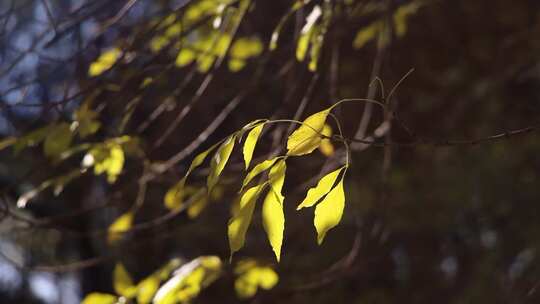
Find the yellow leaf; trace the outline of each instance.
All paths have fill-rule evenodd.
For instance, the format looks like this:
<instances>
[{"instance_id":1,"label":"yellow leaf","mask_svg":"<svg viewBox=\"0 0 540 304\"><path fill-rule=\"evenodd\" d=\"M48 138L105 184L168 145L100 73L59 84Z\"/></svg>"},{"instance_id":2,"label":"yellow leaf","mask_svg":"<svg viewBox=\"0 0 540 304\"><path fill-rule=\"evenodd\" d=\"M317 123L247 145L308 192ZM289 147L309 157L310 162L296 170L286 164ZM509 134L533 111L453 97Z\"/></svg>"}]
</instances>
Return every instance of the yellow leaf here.
<instances>
[{"instance_id":1,"label":"yellow leaf","mask_svg":"<svg viewBox=\"0 0 540 304\"><path fill-rule=\"evenodd\" d=\"M107 173L107 179L109 183L114 183L121 172L122 171L125 159L123 150L121 145L117 143L110 143L105 145L101 145L90 150L88 154L89 156L84 157L89 159L89 163L94 165L94 174L99 175L103 173Z\"/></svg>"},{"instance_id":2,"label":"yellow leaf","mask_svg":"<svg viewBox=\"0 0 540 304\"><path fill-rule=\"evenodd\" d=\"M81 303L82 304L115 304L117 301L117 297L113 295L109 294L101 293L94 292L87 295L86 296Z\"/></svg>"},{"instance_id":3,"label":"yellow leaf","mask_svg":"<svg viewBox=\"0 0 540 304\"><path fill-rule=\"evenodd\" d=\"M330 157L334 154L335 150L333 145L330 139L326 138L322 138L319 148L319 149L324 156ZM327 124L325 124L321 132L322 135L329 137L332 135L332 128Z\"/></svg>"},{"instance_id":4,"label":"yellow leaf","mask_svg":"<svg viewBox=\"0 0 540 304\"><path fill-rule=\"evenodd\" d=\"M331 190L321 203L316 206L315 211L314 224L317 231L317 241L320 246L323 241L327 232L334 227L339 224L342 216L345 204L345 198L343 186L343 176L337 186Z\"/></svg>"},{"instance_id":5,"label":"yellow leaf","mask_svg":"<svg viewBox=\"0 0 540 304\"><path fill-rule=\"evenodd\" d=\"M306 22L301 31L296 50L296 57L298 61L303 61L306 55L309 45L309 43L314 32L314 25L321 15L322 11L319 5L316 5L307 17Z\"/></svg>"},{"instance_id":6,"label":"yellow leaf","mask_svg":"<svg viewBox=\"0 0 540 304\"><path fill-rule=\"evenodd\" d=\"M186 48L182 48L184 49L181 49L176 59L176 63L175 61L176 66L181 67L185 66L191 63L195 58L196 57L194 51L191 50Z\"/></svg>"},{"instance_id":7,"label":"yellow leaf","mask_svg":"<svg viewBox=\"0 0 540 304\"><path fill-rule=\"evenodd\" d=\"M272 288L279 282L279 278L276 272L270 267L266 266L262 266L250 259L246 260L243 260L236 265L235 272L238 276L235 282L235 289L239 298L244 299L249 298L255 295L259 287L267 290Z\"/></svg>"},{"instance_id":8,"label":"yellow leaf","mask_svg":"<svg viewBox=\"0 0 540 304\"><path fill-rule=\"evenodd\" d=\"M246 64L246 60L240 59L231 58L228 62L228 66L230 71L235 72L239 71L239 70L243 69Z\"/></svg>"},{"instance_id":9,"label":"yellow leaf","mask_svg":"<svg viewBox=\"0 0 540 304\"><path fill-rule=\"evenodd\" d=\"M154 275L153 275L141 281L137 286L137 303L140 304L147 304L151 302L152 298L158 289L159 287L160 281L158 277Z\"/></svg>"},{"instance_id":10,"label":"yellow leaf","mask_svg":"<svg viewBox=\"0 0 540 304\"><path fill-rule=\"evenodd\" d=\"M262 210L263 226L267 234L268 239L278 262L280 261L281 248L282 246L285 221L283 209L283 204L284 198L281 192L285 176L286 165L284 160L280 160L270 171L269 175L270 185L270 189L264 201Z\"/></svg>"},{"instance_id":11,"label":"yellow leaf","mask_svg":"<svg viewBox=\"0 0 540 304\"><path fill-rule=\"evenodd\" d=\"M308 48L311 34L312 34L312 30L310 29L307 33L303 33L299 38L297 45L296 52L296 57L298 61L303 61L307 53Z\"/></svg>"},{"instance_id":12,"label":"yellow leaf","mask_svg":"<svg viewBox=\"0 0 540 304\"><path fill-rule=\"evenodd\" d=\"M89 76L96 76L101 74L112 67L116 62L121 55L122 52L117 48L113 48L106 51L100 55L97 60L90 65L89 72Z\"/></svg>"},{"instance_id":13,"label":"yellow leaf","mask_svg":"<svg viewBox=\"0 0 540 304\"><path fill-rule=\"evenodd\" d=\"M243 148L243 152L246 171L249 167L249 165L251 161L256 144L262 130L264 126L263 122L252 129L248 134L245 141Z\"/></svg>"},{"instance_id":14,"label":"yellow leaf","mask_svg":"<svg viewBox=\"0 0 540 304\"><path fill-rule=\"evenodd\" d=\"M0 151L8 147L13 144L17 141L15 137L7 137L1 140L0 141Z\"/></svg>"},{"instance_id":15,"label":"yellow leaf","mask_svg":"<svg viewBox=\"0 0 540 304\"><path fill-rule=\"evenodd\" d=\"M246 37L237 39L232 46L230 51L230 55L234 58L239 59L246 59L255 56L259 55L262 51L263 47L261 42L259 38L255 36L256 37Z\"/></svg>"},{"instance_id":16,"label":"yellow leaf","mask_svg":"<svg viewBox=\"0 0 540 304\"><path fill-rule=\"evenodd\" d=\"M287 148L288 150L287 155L291 155L296 156L308 154L320 146L321 138L320 134L324 126L325 122L330 110L328 109L314 114L303 121L302 125L289 136L287 143Z\"/></svg>"},{"instance_id":17,"label":"yellow leaf","mask_svg":"<svg viewBox=\"0 0 540 304\"><path fill-rule=\"evenodd\" d=\"M385 24L381 21L376 21L362 29L358 31L353 42L353 46L355 49L359 49L363 47L363 46L375 38L383 28Z\"/></svg>"},{"instance_id":18,"label":"yellow leaf","mask_svg":"<svg viewBox=\"0 0 540 304\"><path fill-rule=\"evenodd\" d=\"M70 129L69 124L65 123L60 124L56 125L50 130L45 139L43 144L44 154L49 157L57 157L69 147L72 141L73 135Z\"/></svg>"},{"instance_id":19,"label":"yellow leaf","mask_svg":"<svg viewBox=\"0 0 540 304\"><path fill-rule=\"evenodd\" d=\"M127 298L131 298L136 294L137 290L133 283L133 281L129 274L125 268L121 263L116 263L113 273L113 286L116 293L123 296Z\"/></svg>"},{"instance_id":20,"label":"yellow leaf","mask_svg":"<svg viewBox=\"0 0 540 304\"><path fill-rule=\"evenodd\" d=\"M250 224L254 208L257 200L263 188L263 185L258 185L246 190L241 197L239 204L239 209L234 217L228 222L228 236L231 253L231 257L237 251L243 247L245 240L245 236Z\"/></svg>"},{"instance_id":21,"label":"yellow leaf","mask_svg":"<svg viewBox=\"0 0 540 304\"><path fill-rule=\"evenodd\" d=\"M198 216L204 209L208 204L209 201L207 196L202 196L194 202L188 209L187 211L188 217L193 219L194 218Z\"/></svg>"},{"instance_id":22,"label":"yellow leaf","mask_svg":"<svg viewBox=\"0 0 540 304\"><path fill-rule=\"evenodd\" d=\"M174 210L178 208L182 205L184 196L185 196L184 185L180 182L179 182L167 191L164 198L164 204L166 208L170 210Z\"/></svg>"},{"instance_id":23,"label":"yellow leaf","mask_svg":"<svg viewBox=\"0 0 540 304\"><path fill-rule=\"evenodd\" d=\"M259 174L264 171L265 171L271 167L279 158L280 157L276 157L268 160L266 160L258 164L248 173L243 182L241 191L239 192L242 192L243 188L254 178Z\"/></svg>"},{"instance_id":24,"label":"yellow leaf","mask_svg":"<svg viewBox=\"0 0 540 304\"><path fill-rule=\"evenodd\" d=\"M227 162L234 147L235 141L235 136L233 135L226 139L221 145L212 159L211 163L210 172L207 181L208 192L210 193L217 182L219 177L221 174Z\"/></svg>"},{"instance_id":25,"label":"yellow leaf","mask_svg":"<svg viewBox=\"0 0 540 304\"><path fill-rule=\"evenodd\" d=\"M108 232L108 239L109 243L113 243L120 239L123 233L123 232L127 231L131 228L133 220L133 213L131 212L126 212L115 220L109 227Z\"/></svg>"},{"instance_id":26,"label":"yellow leaf","mask_svg":"<svg viewBox=\"0 0 540 304\"><path fill-rule=\"evenodd\" d=\"M318 184L314 187L309 189L305 198L302 202L296 209L299 210L305 207L311 207L314 205L324 196L330 191L340 173L345 167L341 167L341 168L329 173L319 180Z\"/></svg>"},{"instance_id":27,"label":"yellow leaf","mask_svg":"<svg viewBox=\"0 0 540 304\"><path fill-rule=\"evenodd\" d=\"M193 160L187 172L180 182L181 187L183 187L187 178L191 172L202 164L210 152L211 152L219 145L215 144L206 150L197 155Z\"/></svg>"}]
</instances>

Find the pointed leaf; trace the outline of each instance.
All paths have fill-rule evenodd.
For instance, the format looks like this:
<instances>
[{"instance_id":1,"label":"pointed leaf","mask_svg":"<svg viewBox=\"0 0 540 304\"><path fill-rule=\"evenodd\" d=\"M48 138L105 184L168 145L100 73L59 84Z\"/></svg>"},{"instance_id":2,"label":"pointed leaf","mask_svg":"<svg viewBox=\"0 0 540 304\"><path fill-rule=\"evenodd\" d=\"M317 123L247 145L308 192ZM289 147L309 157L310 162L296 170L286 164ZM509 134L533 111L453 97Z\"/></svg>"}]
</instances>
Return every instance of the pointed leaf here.
<instances>
[{"instance_id":1,"label":"pointed leaf","mask_svg":"<svg viewBox=\"0 0 540 304\"><path fill-rule=\"evenodd\" d=\"M293 155L295 156L309 154L319 146L321 141L320 134L324 126L325 122L330 110L326 108L326 110L316 113L308 117L299 128L294 131L289 137L287 143L287 148L288 150L287 155Z\"/></svg>"},{"instance_id":2,"label":"pointed leaf","mask_svg":"<svg viewBox=\"0 0 540 304\"><path fill-rule=\"evenodd\" d=\"M242 185L242 189L239 191L242 192L243 188L254 178L262 172L268 170L279 158L280 157L276 157L268 160L266 160L256 165L248 174L245 178Z\"/></svg>"},{"instance_id":3,"label":"pointed leaf","mask_svg":"<svg viewBox=\"0 0 540 304\"><path fill-rule=\"evenodd\" d=\"M280 160L270 171L269 175L270 185L270 189L264 200L262 214L263 222L263 226L267 234L268 239L278 262L280 261L281 248L282 246L285 221L283 207L284 197L281 193L284 181L286 168L286 164L284 160Z\"/></svg>"},{"instance_id":4,"label":"pointed leaf","mask_svg":"<svg viewBox=\"0 0 540 304\"><path fill-rule=\"evenodd\" d=\"M311 207L314 205L324 196L331 190L336 180L340 173L345 167L342 167L338 169L329 173L319 180L316 186L309 189L306 196L302 202L297 208L297 210L307 207Z\"/></svg>"},{"instance_id":5,"label":"pointed leaf","mask_svg":"<svg viewBox=\"0 0 540 304\"><path fill-rule=\"evenodd\" d=\"M187 178L191 172L202 164L210 152L212 152L218 145L217 143L206 150L197 155L193 160L188 170L185 175L182 179L179 184L179 188L183 188L184 185Z\"/></svg>"},{"instance_id":6,"label":"pointed leaf","mask_svg":"<svg viewBox=\"0 0 540 304\"><path fill-rule=\"evenodd\" d=\"M157 275L153 275L138 283L137 287L137 304L149 304L157 291L159 287L160 281L159 277Z\"/></svg>"},{"instance_id":7,"label":"pointed leaf","mask_svg":"<svg viewBox=\"0 0 540 304\"><path fill-rule=\"evenodd\" d=\"M239 204L239 209L236 215L228 222L228 234L231 256L243 247L245 240L245 236L250 224L254 208L257 200L263 188L263 185L257 185L245 191L241 197Z\"/></svg>"},{"instance_id":8,"label":"pointed leaf","mask_svg":"<svg viewBox=\"0 0 540 304\"><path fill-rule=\"evenodd\" d=\"M343 176L337 186L331 190L329 194L325 197L323 201L316 206L315 211L314 224L317 231L317 241L320 246L323 241L327 232L334 227L339 224L343 213L345 202L345 198L343 186Z\"/></svg>"},{"instance_id":9,"label":"pointed leaf","mask_svg":"<svg viewBox=\"0 0 540 304\"><path fill-rule=\"evenodd\" d=\"M125 268L121 263L116 263L113 273L113 286L116 293L125 297L130 298L134 296L137 292L137 288L133 285L133 281L129 274Z\"/></svg>"},{"instance_id":10,"label":"pointed leaf","mask_svg":"<svg viewBox=\"0 0 540 304\"><path fill-rule=\"evenodd\" d=\"M109 227L108 232L108 239L109 243L113 243L120 239L123 233L123 232L127 231L131 228L133 219L133 213L131 212L126 212L115 220Z\"/></svg>"},{"instance_id":11,"label":"pointed leaf","mask_svg":"<svg viewBox=\"0 0 540 304\"><path fill-rule=\"evenodd\" d=\"M248 134L245 141L243 149L243 153L244 157L246 171L249 167L249 165L251 161L256 144L262 130L264 126L263 122L252 129Z\"/></svg>"},{"instance_id":12,"label":"pointed leaf","mask_svg":"<svg viewBox=\"0 0 540 304\"><path fill-rule=\"evenodd\" d=\"M235 144L235 136L231 136L223 142L216 153L212 159L210 171L207 181L208 192L210 193L213 188L216 184L224 168L227 163Z\"/></svg>"}]
</instances>

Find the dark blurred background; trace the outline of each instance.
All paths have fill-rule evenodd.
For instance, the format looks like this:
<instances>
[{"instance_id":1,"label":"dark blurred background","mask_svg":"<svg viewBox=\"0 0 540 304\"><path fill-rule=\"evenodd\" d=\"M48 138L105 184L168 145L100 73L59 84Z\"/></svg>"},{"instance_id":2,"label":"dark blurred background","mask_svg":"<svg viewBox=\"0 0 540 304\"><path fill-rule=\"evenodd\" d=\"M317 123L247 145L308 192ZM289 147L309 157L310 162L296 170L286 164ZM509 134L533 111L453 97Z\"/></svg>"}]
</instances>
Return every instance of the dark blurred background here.
<instances>
[{"instance_id":1,"label":"dark blurred background","mask_svg":"<svg viewBox=\"0 0 540 304\"><path fill-rule=\"evenodd\" d=\"M0 184L2 205L0 227L0 303L78 303L89 291L111 292L111 268L120 259L138 280L176 256L189 259L204 255L219 255L225 262L229 255L226 230L230 203L234 200L243 172L242 156L236 151L226 172L223 195L193 219L182 213L129 235L119 246L108 246L102 230L132 205L137 195L137 182L147 163L165 161L189 145L234 102L238 102L202 144L148 186L145 202L134 221L147 221L164 215L163 195L184 173L194 155L251 121L263 117L282 118L305 117L344 98L373 98L391 103L393 113L359 102L345 103L335 111L346 137L374 140L378 145L353 144L352 162L345 181L346 205L343 222L329 233L323 246L317 246L311 211L294 211L323 168L335 166L342 158L339 142L332 158L319 153L288 161L285 195L286 230L281 263L274 265L281 281L274 289L258 293L251 303L540 303L539 247L540 243L540 137L536 131L540 118L540 1L530 0L441 0L437 1L363 0L313 1L292 15L284 25L275 51L266 50L273 31L295 1L255 1L238 28L239 35L258 37L266 49L237 73L229 70L225 64L202 73L192 65L174 67L175 55L168 50L154 52L148 47L158 32L154 24L175 12L179 14L196 1L182 0L0 0L0 137L6 140L58 121L71 121L75 109L91 98L102 127L88 141L97 142L125 134L140 138L143 156L128 158L117 182L111 186L105 178L85 174L70 182L59 197L46 190L22 208L17 208L16 199L45 180L79 166L83 155L58 163L44 156L39 147L28 148L16 154L10 147L0 150ZM333 10L316 72L295 59L296 41L307 16L316 4ZM371 41L362 46L352 44L359 31L378 20L391 20L399 7L417 2L420 7L406 18L406 34L390 31L387 43ZM257 211L240 256L254 257L272 263L273 258ZM233 276L229 273L204 290L194 303L240 303L233 290ZM107 73L94 77L87 74L90 64L112 46L124 50L123 58ZM257 147L257 161L284 140L286 125L264 134ZM194 175L193 182L204 184L205 169ZM140 89L144 79L152 79L147 89ZM185 108L189 113L176 122ZM386 97L400 81L390 99Z\"/></svg>"}]
</instances>

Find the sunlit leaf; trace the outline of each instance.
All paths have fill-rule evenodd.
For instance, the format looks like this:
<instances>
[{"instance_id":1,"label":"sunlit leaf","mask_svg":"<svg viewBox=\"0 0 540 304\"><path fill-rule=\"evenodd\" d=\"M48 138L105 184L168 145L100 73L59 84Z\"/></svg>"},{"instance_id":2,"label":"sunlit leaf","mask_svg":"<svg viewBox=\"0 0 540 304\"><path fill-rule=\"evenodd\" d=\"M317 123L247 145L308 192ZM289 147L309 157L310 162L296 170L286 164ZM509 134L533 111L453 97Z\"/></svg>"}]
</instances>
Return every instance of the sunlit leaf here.
<instances>
[{"instance_id":1,"label":"sunlit leaf","mask_svg":"<svg viewBox=\"0 0 540 304\"><path fill-rule=\"evenodd\" d=\"M96 120L98 114L89 108L88 103L85 103L78 108L74 113L74 118L77 125L77 129L79 133L81 138L84 138L98 131L101 125L99 121Z\"/></svg>"},{"instance_id":2,"label":"sunlit leaf","mask_svg":"<svg viewBox=\"0 0 540 304\"><path fill-rule=\"evenodd\" d=\"M231 257L237 251L243 247L245 240L245 236L251 222L252 217L256 202L263 188L263 185L259 185L248 189L242 194L239 204L239 209L235 216L228 222L228 236L231 253Z\"/></svg>"},{"instance_id":3,"label":"sunlit leaf","mask_svg":"<svg viewBox=\"0 0 540 304\"><path fill-rule=\"evenodd\" d=\"M326 138L322 138L319 148L319 149L324 156L330 157L334 154L335 150L335 149L330 139ZM327 124L325 124L321 132L321 134L327 137L329 137L333 135L332 128Z\"/></svg>"},{"instance_id":4,"label":"sunlit leaf","mask_svg":"<svg viewBox=\"0 0 540 304\"><path fill-rule=\"evenodd\" d=\"M323 128L330 109L328 109L314 114L303 121L302 125L289 136L287 143L287 148L288 150L287 155L295 155L295 156L308 154L320 146L321 138L320 134Z\"/></svg>"},{"instance_id":5,"label":"sunlit leaf","mask_svg":"<svg viewBox=\"0 0 540 304\"><path fill-rule=\"evenodd\" d=\"M116 293L123 296L127 298L131 298L136 294L137 290L136 286L134 286L133 281L129 274L125 268L121 263L116 263L113 273L113 286Z\"/></svg>"},{"instance_id":6,"label":"sunlit leaf","mask_svg":"<svg viewBox=\"0 0 540 304\"><path fill-rule=\"evenodd\" d=\"M176 66L181 67L183 67L189 64L195 60L196 56L195 52L191 50L186 48L182 48L178 54L178 55L175 62Z\"/></svg>"},{"instance_id":7,"label":"sunlit leaf","mask_svg":"<svg viewBox=\"0 0 540 304\"><path fill-rule=\"evenodd\" d=\"M122 237L123 233L123 232L127 231L131 228L133 220L134 214L130 211L123 214L119 217L109 226L108 231L108 239L109 243L113 243L117 241Z\"/></svg>"},{"instance_id":8,"label":"sunlit leaf","mask_svg":"<svg viewBox=\"0 0 540 304\"><path fill-rule=\"evenodd\" d=\"M121 145L117 143L112 142L105 145L101 145L97 147L90 150L88 154L92 160L91 162L94 166L94 172L97 176L105 172L107 175L107 181L110 183L114 183L122 171L125 159L124 152Z\"/></svg>"},{"instance_id":9,"label":"sunlit leaf","mask_svg":"<svg viewBox=\"0 0 540 304\"><path fill-rule=\"evenodd\" d=\"M296 53L296 57L298 61L303 61L306 56L310 41L312 36L314 32L314 26L315 24L322 14L322 11L319 5L316 5L307 17L306 22L301 31L299 39L297 43Z\"/></svg>"},{"instance_id":10,"label":"sunlit leaf","mask_svg":"<svg viewBox=\"0 0 540 304\"><path fill-rule=\"evenodd\" d=\"M157 291L159 287L160 281L159 277L157 275L153 275L138 283L136 288L137 290L137 304L146 304L150 303L153 297Z\"/></svg>"},{"instance_id":11,"label":"sunlit leaf","mask_svg":"<svg viewBox=\"0 0 540 304\"><path fill-rule=\"evenodd\" d=\"M86 296L81 303L82 304L115 304L117 301L117 297L113 295L104 293L99 293L95 292L87 295Z\"/></svg>"},{"instance_id":12,"label":"sunlit leaf","mask_svg":"<svg viewBox=\"0 0 540 304\"><path fill-rule=\"evenodd\" d=\"M212 159L211 163L210 172L208 176L207 182L208 192L210 193L217 182L219 177L221 174L224 168L227 163L235 144L235 136L231 136L225 140L218 149Z\"/></svg>"},{"instance_id":13,"label":"sunlit leaf","mask_svg":"<svg viewBox=\"0 0 540 304\"><path fill-rule=\"evenodd\" d=\"M267 234L268 239L278 262L280 261L281 249L283 240L283 236L285 221L283 207L284 198L281 192L285 178L286 164L284 160L280 160L272 168L269 173L270 187L263 204L262 214L263 226Z\"/></svg>"},{"instance_id":14,"label":"sunlit leaf","mask_svg":"<svg viewBox=\"0 0 540 304\"><path fill-rule=\"evenodd\" d=\"M271 267L260 265L252 260L241 260L235 268L235 274L238 276L235 281L235 289L238 297L242 299L253 297L257 291L259 287L267 290L273 288L278 283L279 279L278 275Z\"/></svg>"},{"instance_id":15,"label":"sunlit leaf","mask_svg":"<svg viewBox=\"0 0 540 304\"><path fill-rule=\"evenodd\" d=\"M263 47L261 42L258 37L244 37L236 40L231 47L230 53L229 66L230 71L237 71L241 69L245 66L247 59L253 57L258 56L262 51Z\"/></svg>"},{"instance_id":16,"label":"sunlit leaf","mask_svg":"<svg viewBox=\"0 0 540 304\"><path fill-rule=\"evenodd\" d=\"M243 152L246 170L248 169L252 158L255 147L261 132L264 126L263 122L252 129L248 134L245 141L243 148Z\"/></svg>"},{"instance_id":17,"label":"sunlit leaf","mask_svg":"<svg viewBox=\"0 0 540 304\"><path fill-rule=\"evenodd\" d=\"M197 155L192 161L188 170L180 182L180 186L183 187L187 178L193 170L200 166L204 161L210 152L212 152L215 148L219 147L217 143L206 150Z\"/></svg>"},{"instance_id":18,"label":"sunlit leaf","mask_svg":"<svg viewBox=\"0 0 540 304\"><path fill-rule=\"evenodd\" d=\"M304 0L306 1L298 0L293 4L293 5L286 15L283 16L276 27L275 28L272 34L271 39L269 46L269 49L272 50L276 49L278 40L282 29L286 22L296 11L304 6L310 2L310 0Z\"/></svg>"},{"instance_id":19,"label":"sunlit leaf","mask_svg":"<svg viewBox=\"0 0 540 304\"><path fill-rule=\"evenodd\" d=\"M65 123L60 123L51 128L44 141L44 153L46 156L56 158L69 147L72 141L73 135L70 129L69 124Z\"/></svg>"},{"instance_id":20,"label":"sunlit leaf","mask_svg":"<svg viewBox=\"0 0 540 304\"><path fill-rule=\"evenodd\" d=\"M248 173L243 182L242 187L240 191L242 191L244 187L248 185L251 180L264 171L268 170L279 158L280 157L277 157L270 159L262 162L258 164Z\"/></svg>"},{"instance_id":21,"label":"sunlit leaf","mask_svg":"<svg viewBox=\"0 0 540 304\"><path fill-rule=\"evenodd\" d=\"M222 262L217 256L202 256L184 265L175 271L171 279L161 286L155 295L153 301L154 304L161 304L184 303L189 302L199 294L202 289L206 287L218 278L221 273Z\"/></svg>"},{"instance_id":22,"label":"sunlit leaf","mask_svg":"<svg viewBox=\"0 0 540 304\"><path fill-rule=\"evenodd\" d=\"M209 200L208 196L202 195L201 194L200 198L196 199L190 206L187 211L188 217L190 218L194 218L196 217L205 209L209 202Z\"/></svg>"},{"instance_id":23,"label":"sunlit leaf","mask_svg":"<svg viewBox=\"0 0 540 304\"><path fill-rule=\"evenodd\" d=\"M318 244L322 244L327 232L339 224L342 216L345 204L345 198L343 186L343 175L339 182L315 208L314 224L317 231L317 240Z\"/></svg>"},{"instance_id":24,"label":"sunlit leaf","mask_svg":"<svg viewBox=\"0 0 540 304\"><path fill-rule=\"evenodd\" d=\"M297 210L307 207L311 207L317 203L322 197L329 193L334 185L337 178L344 168L342 167L338 169L329 173L319 180L319 181L315 187L309 189L306 196L300 205L298 205Z\"/></svg>"},{"instance_id":25,"label":"sunlit leaf","mask_svg":"<svg viewBox=\"0 0 540 304\"><path fill-rule=\"evenodd\" d=\"M98 57L96 61L91 64L89 70L89 76L97 76L101 74L112 67L120 57L122 53L119 48L113 48L104 52Z\"/></svg>"},{"instance_id":26,"label":"sunlit leaf","mask_svg":"<svg viewBox=\"0 0 540 304\"><path fill-rule=\"evenodd\" d=\"M393 18L395 28L395 32L398 37L403 37L407 30L407 24L408 18L412 15L417 12L421 5L421 3L417 2L412 2L407 4L399 6L394 13Z\"/></svg>"}]
</instances>

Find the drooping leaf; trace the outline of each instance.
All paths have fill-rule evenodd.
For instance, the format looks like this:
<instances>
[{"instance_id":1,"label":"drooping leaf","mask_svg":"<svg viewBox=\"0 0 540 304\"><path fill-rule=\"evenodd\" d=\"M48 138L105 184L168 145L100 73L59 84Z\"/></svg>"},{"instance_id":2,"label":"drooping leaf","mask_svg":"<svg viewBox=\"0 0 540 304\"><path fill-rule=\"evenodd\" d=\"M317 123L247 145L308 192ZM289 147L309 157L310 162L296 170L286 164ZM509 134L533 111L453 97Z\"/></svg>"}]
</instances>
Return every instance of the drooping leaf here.
<instances>
[{"instance_id":1,"label":"drooping leaf","mask_svg":"<svg viewBox=\"0 0 540 304\"><path fill-rule=\"evenodd\" d=\"M253 155L254 150L261 132L264 126L263 122L252 129L248 134L245 141L243 148L243 152L246 170L248 169Z\"/></svg>"},{"instance_id":2,"label":"drooping leaf","mask_svg":"<svg viewBox=\"0 0 540 304\"><path fill-rule=\"evenodd\" d=\"M269 48L271 51L277 48L277 42L282 29L286 22L296 11L304 6L310 2L310 0L304 0L306 1L298 0L297 0L291 8L287 13L287 14L282 17L278 24L275 28L272 34L271 39L269 46Z\"/></svg>"},{"instance_id":3,"label":"drooping leaf","mask_svg":"<svg viewBox=\"0 0 540 304\"><path fill-rule=\"evenodd\" d=\"M280 157L276 157L271 159L262 162L258 164L248 173L243 182L240 192L244 189L244 187L248 185L251 180L264 171L268 170L279 158Z\"/></svg>"},{"instance_id":4,"label":"drooping leaf","mask_svg":"<svg viewBox=\"0 0 540 304\"><path fill-rule=\"evenodd\" d=\"M208 192L211 193L212 189L216 184L224 168L227 163L235 144L235 136L233 135L226 139L221 145L212 159L211 163L210 172L208 176L207 181Z\"/></svg>"},{"instance_id":5,"label":"drooping leaf","mask_svg":"<svg viewBox=\"0 0 540 304\"><path fill-rule=\"evenodd\" d=\"M259 38L255 36L256 37L245 37L237 39L231 46L229 63L228 65L230 70L234 72L241 70L246 64L248 59L252 57L258 56L263 50L263 46Z\"/></svg>"},{"instance_id":6,"label":"drooping leaf","mask_svg":"<svg viewBox=\"0 0 540 304\"><path fill-rule=\"evenodd\" d=\"M69 147L72 141L73 135L70 129L69 124L65 123L60 123L51 128L44 141L43 147L45 156L56 158Z\"/></svg>"},{"instance_id":7,"label":"drooping leaf","mask_svg":"<svg viewBox=\"0 0 540 304\"><path fill-rule=\"evenodd\" d=\"M93 292L85 296L85 297L81 303L82 304L115 304L117 301L117 297L113 295L104 293Z\"/></svg>"},{"instance_id":8,"label":"drooping leaf","mask_svg":"<svg viewBox=\"0 0 540 304\"><path fill-rule=\"evenodd\" d=\"M127 231L131 228L133 220L134 214L130 211L123 214L119 217L109 226L108 231L108 239L109 243L113 243L117 241L122 237L123 233L123 232Z\"/></svg>"},{"instance_id":9,"label":"drooping leaf","mask_svg":"<svg viewBox=\"0 0 540 304\"><path fill-rule=\"evenodd\" d=\"M246 190L241 197L238 210L235 216L228 222L228 236L231 253L231 257L237 251L243 247L245 240L245 236L251 222L252 217L256 202L264 186L262 185L258 185Z\"/></svg>"},{"instance_id":10,"label":"drooping leaf","mask_svg":"<svg viewBox=\"0 0 540 304\"><path fill-rule=\"evenodd\" d=\"M281 193L284 181L286 168L286 164L284 160L280 160L272 168L269 173L270 189L264 200L262 212L263 226L267 234L268 239L278 262L280 261L281 249L283 240L283 236L285 221L283 207L284 197Z\"/></svg>"},{"instance_id":11,"label":"drooping leaf","mask_svg":"<svg viewBox=\"0 0 540 304\"><path fill-rule=\"evenodd\" d=\"M303 121L302 125L289 136L287 143L287 148L288 150L287 155L291 155L296 156L308 154L320 146L321 138L320 134L324 126L325 122L330 110L328 108L327 110L321 111L310 116L305 120Z\"/></svg>"},{"instance_id":12,"label":"drooping leaf","mask_svg":"<svg viewBox=\"0 0 540 304\"><path fill-rule=\"evenodd\" d=\"M153 297L157 291L159 287L160 281L159 277L157 275L153 275L147 278L146 278L138 283L136 288L137 290L137 304L146 304L150 303Z\"/></svg>"},{"instance_id":13,"label":"drooping leaf","mask_svg":"<svg viewBox=\"0 0 540 304\"><path fill-rule=\"evenodd\" d=\"M183 67L189 64L195 60L196 56L195 52L193 50L186 48L182 48L178 54L178 55L175 62L176 66L181 67Z\"/></svg>"},{"instance_id":14,"label":"drooping leaf","mask_svg":"<svg viewBox=\"0 0 540 304\"><path fill-rule=\"evenodd\" d=\"M113 286L116 293L123 296L127 298L131 298L136 295L137 289L135 285L134 287L133 281L126 269L121 263L116 263L113 273Z\"/></svg>"},{"instance_id":15,"label":"drooping leaf","mask_svg":"<svg viewBox=\"0 0 540 304\"><path fill-rule=\"evenodd\" d=\"M356 50L361 48L369 42L375 39L381 30L383 29L384 25L383 21L376 21L358 31L353 42L353 46Z\"/></svg>"},{"instance_id":16,"label":"drooping leaf","mask_svg":"<svg viewBox=\"0 0 540 304\"><path fill-rule=\"evenodd\" d=\"M316 206L315 211L314 222L317 232L317 241L319 245L321 245L328 231L338 225L342 217L345 204L345 198L343 186L343 175L337 186L332 189L321 202Z\"/></svg>"},{"instance_id":17,"label":"drooping leaf","mask_svg":"<svg viewBox=\"0 0 540 304\"><path fill-rule=\"evenodd\" d=\"M307 17L306 22L301 31L299 39L297 43L296 53L296 57L298 61L303 61L306 56L310 41L312 36L314 32L314 26L315 24L322 14L321 6L316 5Z\"/></svg>"},{"instance_id":18,"label":"drooping leaf","mask_svg":"<svg viewBox=\"0 0 540 304\"><path fill-rule=\"evenodd\" d=\"M297 210L307 207L311 207L317 203L322 197L329 193L334 185L337 178L341 172L345 168L342 167L329 173L320 179L316 186L309 189L303 201L298 205Z\"/></svg>"},{"instance_id":19,"label":"drooping leaf","mask_svg":"<svg viewBox=\"0 0 540 304\"><path fill-rule=\"evenodd\" d=\"M270 266L259 265L255 260L247 259L239 262L235 268L235 274L238 276L235 281L235 289L238 297L242 299L246 299L254 296L259 288L262 288L268 290L274 287L279 282L279 278L276 272Z\"/></svg>"},{"instance_id":20,"label":"drooping leaf","mask_svg":"<svg viewBox=\"0 0 540 304\"><path fill-rule=\"evenodd\" d=\"M113 48L104 52L98 57L96 61L91 64L88 72L89 76L97 76L110 69L116 62L123 52L118 48Z\"/></svg>"},{"instance_id":21,"label":"drooping leaf","mask_svg":"<svg viewBox=\"0 0 540 304\"><path fill-rule=\"evenodd\" d=\"M188 217L193 219L194 218L198 216L205 208L208 204L209 200L208 196L205 195L201 195L200 197L193 202L187 210Z\"/></svg>"}]
</instances>

